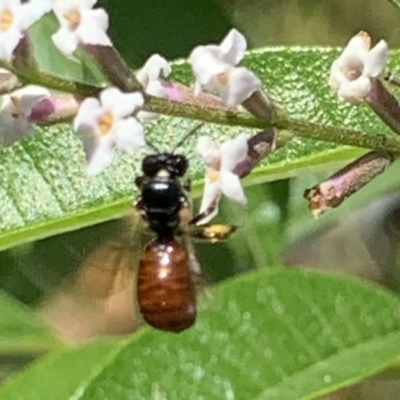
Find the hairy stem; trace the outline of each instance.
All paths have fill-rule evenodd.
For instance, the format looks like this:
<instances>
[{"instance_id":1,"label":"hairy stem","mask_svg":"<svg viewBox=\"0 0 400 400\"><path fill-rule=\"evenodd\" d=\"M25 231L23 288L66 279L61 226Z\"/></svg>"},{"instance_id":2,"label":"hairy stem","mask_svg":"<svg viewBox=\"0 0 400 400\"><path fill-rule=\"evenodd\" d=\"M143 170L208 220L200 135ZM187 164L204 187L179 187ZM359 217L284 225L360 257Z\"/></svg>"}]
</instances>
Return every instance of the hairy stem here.
<instances>
[{"instance_id":1,"label":"hairy stem","mask_svg":"<svg viewBox=\"0 0 400 400\"><path fill-rule=\"evenodd\" d=\"M203 106L168 100L146 95L145 111L219 124L263 129L269 127L292 131L296 135L301 137L340 144L347 145L400 154L400 136L371 132L364 132L334 127L297 119L293 119L282 113L270 121L258 119L249 113ZM41 72L28 77L18 76L21 82L40 85L53 89L70 93L81 97L96 96L102 88L70 81ZM13 72L8 63L6 66ZM279 142L279 133L277 138Z\"/></svg>"},{"instance_id":2,"label":"hairy stem","mask_svg":"<svg viewBox=\"0 0 400 400\"><path fill-rule=\"evenodd\" d=\"M324 125L303 120L294 119L285 115L281 115L271 121L266 121L258 119L246 112L239 112L188 104L166 100L149 96L148 101L145 107L146 111L150 111L163 114L194 119L219 124L241 126L251 128L260 128L273 127L293 131L296 135L301 137L340 144L366 148L394 153L400 153L400 137L395 135L391 135L373 132L363 132Z\"/></svg>"}]
</instances>

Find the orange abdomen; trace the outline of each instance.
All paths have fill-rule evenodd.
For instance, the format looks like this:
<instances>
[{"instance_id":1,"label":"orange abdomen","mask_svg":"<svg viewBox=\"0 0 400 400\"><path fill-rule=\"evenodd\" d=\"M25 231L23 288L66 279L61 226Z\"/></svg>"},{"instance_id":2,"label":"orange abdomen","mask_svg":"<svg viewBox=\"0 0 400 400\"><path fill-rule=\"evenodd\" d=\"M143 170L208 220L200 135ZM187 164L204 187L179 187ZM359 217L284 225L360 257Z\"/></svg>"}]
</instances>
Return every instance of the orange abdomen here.
<instances>
[{"instance_id":1,"label":"orange abdomen","mask_svg":"<svg viewBox=\"0 0 400 400\"><path fill-rule=\"evenodd\" d=\"M141 255L138 276L138 300L141 312L145 320L154 327L162 330L178 332L188 329L196 320L196 295L189 265L188 254L173 238L165 239L157 238L146 245Z\"/></svg>"}]
</instances>

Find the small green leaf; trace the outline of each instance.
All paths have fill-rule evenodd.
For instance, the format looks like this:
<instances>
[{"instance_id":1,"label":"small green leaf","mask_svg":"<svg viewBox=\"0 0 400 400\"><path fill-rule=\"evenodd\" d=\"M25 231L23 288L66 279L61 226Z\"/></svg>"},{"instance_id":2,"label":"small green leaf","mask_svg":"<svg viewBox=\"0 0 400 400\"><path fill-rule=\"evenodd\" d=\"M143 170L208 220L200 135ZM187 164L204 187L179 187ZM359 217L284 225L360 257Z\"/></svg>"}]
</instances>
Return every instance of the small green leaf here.
<instances>
[{"instance_id":1,"label":"small green leaf","mask_svg":"<svg viewBox=\"0 0 400 400\"><path fill-rule=\"evenodd\" d=\"M56 349L62 348L63 346L54 333L35 317L34 312L23 306L7 296L2 292L0 292L0 355L5 355L26 353L31 354L40 353Z\"/></svg>"},{"instance_id":2,"label":"small green leaf","mask_svg":"<svg viewBox=\"0 0 400 400\"><path fill-rule=\"evenodd\" d=\"M134 183L135 177L140 174L140 162L145 150L133 156L119 155L113 165L98 177L89 180L85 175L85 162L81 142L65 124L43 130L8 149L0 149L0 195L2 199L0 207L0 248L6 248L17 244L118 217L127 210L137 193ZM353 107L338 102L325 83L328 75L331 62L339 54L337 49L268 48L249 53L245 61L262 79L265 87L286 109L294 117L341 127L349 127L363 131L389 132L388 128L365 106ZM318 169L338 166L362 154L365 150L297 138L262 162L256 170L244 180L246 185L281 179ZM193 126L195 122L174 118L162 117L152 125L147 125L149 140L158 148L168 150ZM199 196L204 170L201 160L195 153L195 139L193 136L179 151L188 156L191 163L189 173L194 183L194 196ZM244 129L207 125L198 134L209 134L219 139L235 135ZM186 62L177 62L174 68L173 77L189 84L193 77ZM400 61L400 53L392 52L391 57L392 62Z\"/></svg>"},{"instance_id":3,"label":"small green leaf","mask_svg":"<svg viewBox=\"0 0 400 400\"><path fill-rule=\"evenodd\" d=\"M155 398L188 400L203 398L212 399L305 400L314 398L360 381L389 367L400 354L400 300L377 286L348 277L301 270L272 269L242 276L224 283L209 293L208 308L201 311L196 326L179 335L163 333L150 329L144 330L119 346L106 359L101 358L95 375L87 366L84 352L81 356L83 364L79 365L79 350L75 354L76 359L71 370L69 353L52 364L38 364L8 383L0 393L0 399L51 400L55 398L45 385L34 384L47 379L52 374L51 385L67 385L72 373L72 381L76 384L75 399L83 400L122 399L151 399ZM69 395L57 396L57 400L70 399ZM76 370L82 371L81 380L76 379Z\"/></svg>"},{"instance_id":4,"label":"small green leaf","mask_svg":"<svg viewBox=\"0 0 400 400\"><path fill-rule=\"evenodd\" d=\"M79 49L77 51L80 60L70 60L56 47L50 37L57 31L59 24L54 15L50 13L42 18L29 29L29 33L34 47L34 54L40 70L52 75L61 77L65 79L88 84L98 87L104 86L106 80L97 65L86 53Z\"/></svg>"}]
</instances>

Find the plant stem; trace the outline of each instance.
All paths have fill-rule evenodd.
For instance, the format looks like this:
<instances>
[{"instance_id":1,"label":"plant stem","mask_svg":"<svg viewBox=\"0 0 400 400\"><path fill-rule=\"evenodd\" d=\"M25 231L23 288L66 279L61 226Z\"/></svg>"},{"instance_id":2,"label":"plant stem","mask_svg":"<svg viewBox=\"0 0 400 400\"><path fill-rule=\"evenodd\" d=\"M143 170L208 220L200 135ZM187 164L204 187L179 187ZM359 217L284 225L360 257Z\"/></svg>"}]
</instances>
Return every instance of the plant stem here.
<instances>
[{"instance_id":1,"label":"plant stem","mask_svg":"<svg viewBox=\"0 0 400 400\"><path fill-rule=\"evenodd\" d=\"M246 112L239 112L207 107L171 101L150 96L144 110L163 114L199 120L212 123L239 126L251 128L260 128L273 127L293 131L296 135L301 137L340 144L366 148L394 153L400 153L400 136L379 133L367 132L363 132L324 125L303 120L295 119L282 115L271 121L266 121L258 119Z\"/></svg>"},{"instance_id":2,"label":"plant stem","mask_svg":"<svg viewBox=\"0 0 400 400\"><path fill-rule=\"evenodd\" d=\"M173 101L146 95L146 103L143 110L161 114L198 120L212 123L262 129L269 127L292 131L298 136L310 139L383 151L400 154L400 136L370 132L363 132L334 127L297 119L291 118L284 114L269 121L258 119L249 113L203 106ZM82 97L97 96L102 88L71 81L41 72L28 77L22 76L17 77L24 83L35 84L47 87L51 89L67 92ZM279 141L279 134L277 140Z\"/></svg>"}]
</instances>

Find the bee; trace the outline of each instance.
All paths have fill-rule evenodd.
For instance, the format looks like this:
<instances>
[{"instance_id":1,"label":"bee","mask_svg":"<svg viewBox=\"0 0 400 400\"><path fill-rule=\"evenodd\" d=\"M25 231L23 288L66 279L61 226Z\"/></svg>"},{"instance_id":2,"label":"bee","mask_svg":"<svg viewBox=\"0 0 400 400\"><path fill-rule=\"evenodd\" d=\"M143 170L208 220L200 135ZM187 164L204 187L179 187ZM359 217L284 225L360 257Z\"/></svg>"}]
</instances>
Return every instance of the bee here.
<instances>
[{"instance_id":1,"label":"bee","mask_svg":"<svg viewBox=\"0 0 400 400\"><path fill-rule=\"evenodd\" d=\"M192 218L189 198L190 182L181 183L188 169L188 159L183 155L172 152L154 154L144 157L142 164L142 175L136 179L136 184L141 192L135 207L138 211L150 230L155 234L155 238L146 244L141 254L139 264L137 294L139 307L144 320L153 327L165 331L180 332L192 326L196 319L197 310L196 305L196 294L194 276L200 273L200 268L195 255L191 240L192 237L214 241L224 240L237 228L231 225L213 225L197 226L196 224L208 215L215 209L214 204L202 213Z\"/></svg>"},{"instance_id":2,"label":"bee","mask_svg":"<svg viewBox=\"0 0 400 400\"><path fill-rule=\"evenodd\" d=\"M148 324L163 331L181 332L194 324L197 312L196 293L200 283L205 283L201 278L201 269L194 250L193 239L215 242L228 238L237 227L230 225L197 225L201 220L214 211L216 204L192 218L190 192L190 181L184 177L190 165L186 156L174 153L187 137L195 131L197 127L190 132L169 152L160 152L153 147L153 153L142 158L141 175L134 180L139 190L139 196L123 218L62 235L62 237L46 239L40 244L41 254L46 255L50 248L61 254L68 265L74 265L73 274L66 276L62 292L77 301L77 311L73 313L75 319L80 315L99 315L102 321L95 321L101 332L125 333L137 327L137 319L133 318L130 324L130 317L139 311ZM79 326L89 325L89 319L84 317ZM150 233L152 240L147 238ZM93 330L88 326L87 331Z\"/></svg>"}]
</instances>

